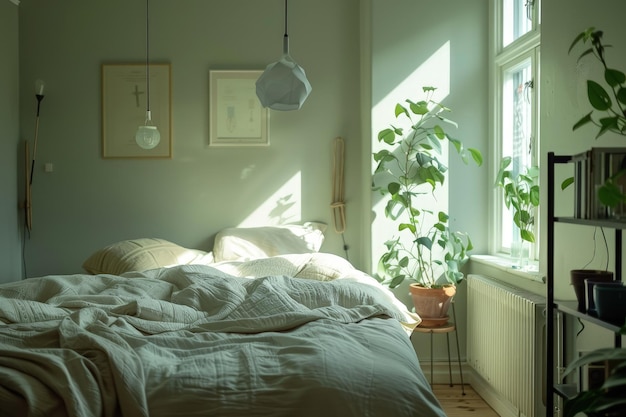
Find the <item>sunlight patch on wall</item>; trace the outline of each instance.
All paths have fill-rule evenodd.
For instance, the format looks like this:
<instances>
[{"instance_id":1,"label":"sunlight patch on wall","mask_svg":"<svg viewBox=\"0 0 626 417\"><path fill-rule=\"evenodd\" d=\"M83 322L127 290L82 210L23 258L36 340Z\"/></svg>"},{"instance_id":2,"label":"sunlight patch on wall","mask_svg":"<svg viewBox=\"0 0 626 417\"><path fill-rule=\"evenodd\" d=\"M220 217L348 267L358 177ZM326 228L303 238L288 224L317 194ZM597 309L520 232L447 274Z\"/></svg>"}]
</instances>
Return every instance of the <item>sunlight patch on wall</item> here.
<instances>
[{"instance_id":1,"label":"sunlight patch on wall","mask_svg":"<svg viewBox=\"0 0 626 417\"><path fill-rule=\"evenodd\" d=\"M271 225L281 225L291 223L302 222L302 205L301 184L301 172L298 172L289 179L272 195L239 224L239 227L254 227L262 225L266 226Z\"/></svg>"},{"instance_id":2,"label":"sunlight patch on wall","mask_svg":"<svg viewBox=\"0 0 626 417\"><path fill-rule=\"evenodd\" d=\"M377 132L389 125L389 123L395 121L393 111L396 103L404 103L405 99L409 98L417 100L423 97L422 87L429 86L437 88L434 99L438 101L442 101L450 94L450 43L448 40L424 62L375 105L372 110L372 123L373 131Z\"/></svg>"}]
</instances>

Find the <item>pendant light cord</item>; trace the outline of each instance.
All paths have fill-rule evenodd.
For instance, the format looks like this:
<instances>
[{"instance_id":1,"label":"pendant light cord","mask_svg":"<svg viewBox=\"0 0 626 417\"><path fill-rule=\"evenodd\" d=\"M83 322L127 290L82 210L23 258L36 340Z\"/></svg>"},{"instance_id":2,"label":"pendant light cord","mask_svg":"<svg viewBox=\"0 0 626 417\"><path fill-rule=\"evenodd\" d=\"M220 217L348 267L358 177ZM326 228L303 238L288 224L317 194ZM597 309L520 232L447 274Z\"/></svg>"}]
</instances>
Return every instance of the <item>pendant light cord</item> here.
<instances>
[{"instance_id":1,"label":"pendant light cord","mask_svg":"<svg viewBox=\"0 0 626 417\"><path fill-rule=\"evenodd\" d=\"M285 0L285 29L284 36L287 37L288 35L288 0Z\"/></svg>"},{"instance_id":2,"label":"pendant light cord","mask_svg":"<svg viewBox=\"0 0 626 417\"><path fill-rule=\"evenodd\" d=\"M147 118L150 118L150 81L149 58L149 0L146 0L146 82L147 92L146 96L147 100L147 104L146 108L147 114Z\"/></svg>"}]
</instances>

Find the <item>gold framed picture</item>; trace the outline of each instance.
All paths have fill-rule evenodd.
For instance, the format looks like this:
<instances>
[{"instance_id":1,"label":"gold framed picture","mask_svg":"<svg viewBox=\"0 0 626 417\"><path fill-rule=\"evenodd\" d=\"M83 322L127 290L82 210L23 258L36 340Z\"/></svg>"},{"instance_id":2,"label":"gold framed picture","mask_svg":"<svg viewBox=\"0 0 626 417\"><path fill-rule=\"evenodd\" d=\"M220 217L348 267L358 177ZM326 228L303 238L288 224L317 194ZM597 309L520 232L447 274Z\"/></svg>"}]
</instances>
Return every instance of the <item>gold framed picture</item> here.
<instances>
[{"instance_id":1,"label":"gold framed picture","mask_svg":"<svg viewBox=\"0 0 626 417\"><path fill-rule=\"evenodd\" d=\"M256 80L262 75L262 70L211 70L209 78L210 92L209 126L210 133L209 146L269 146L269 112L267 108L263 108L256 94Z\"/></svg>"},{"instance_id":2,"label":"gold framed picture","mask_svg":"<svg viewBox=\"0 0 626 417\"><path fill-rule=\"evenodd\" d=\"M145 64L102 64L102 158L172 158L171 107L171 64L149 64L149 72ZM143 149L135 142L135 134L138 127L146 124L147 101L149 97L151 122L159 131L161 139L158 145L151 149ZM149 91L147 80L150 76Z\"/></svg>"}]
</instances>

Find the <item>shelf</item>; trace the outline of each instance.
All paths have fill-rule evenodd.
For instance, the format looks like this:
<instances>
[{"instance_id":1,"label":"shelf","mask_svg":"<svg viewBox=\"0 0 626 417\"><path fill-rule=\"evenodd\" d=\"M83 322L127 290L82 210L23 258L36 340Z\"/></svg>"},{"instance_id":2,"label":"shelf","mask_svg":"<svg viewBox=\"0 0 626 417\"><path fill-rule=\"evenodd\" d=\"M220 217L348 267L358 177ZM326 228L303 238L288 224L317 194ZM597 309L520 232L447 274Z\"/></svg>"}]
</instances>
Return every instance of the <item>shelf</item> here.
<instances>
[{"instance_id":1,"label":"shelf","mask_svg":"<svg viewBox=\"0 0 626 417\"><path fill-rule=\"evenodd\" d=\"M576 384L558 384L554 386L554 390L557 394L563 398L568 399L570 399L574 397L578 394L578 388Z\"/></svg>"},{"instance_id":2,"label":"shelf","mask_svg":"<svg viewBox=\"0 0 626 417\"><path fill-rule=\"evenodd\" d=\"M626 229L626 219L589 219L570 217L555 217L553 222L560 223L564 223L580 225L584 225L598 227L602 227L616 229Z\"/></svg>"},{"instance_id":3,"label":"shelf","mask_svg":"<svg viewBox=\"0 0 626 417\"><path fill-rule=\"evenodd\" d=\"M586 321L597 325L609 330L613 332L618 332L622 326L618 323L613 323L605 321L601 319L596 316L590 315L583 312L578 311L577 307L578 303L575 301L555 301L555 307L560 311L564 312L571 316L577 317Z\"/></svg>"},{"instance_id":4,"label":"shelf","mask_svg":"<svg viewBox=\"0 0 626 417\"><path fill-rule=\"evenodd\" d=\"M546 342L547 359L546 370L546 384L548 391L546 397L546 408L550 416L555 408L555 394L565 399L569 399L577 395L578 390L576 384L561 384L556 379L556 368L564 365L556 362L555 350L557 346L555 342L556 332L560 332L559 338L565 338L568 320L559 321L559 329L555 328L555 312L559 311L564 315L577 318L601 327L614 333L614 347L622 347L622 337L619 332L621 327L624 323L613 323L603 320L596 316L578 311L578 301L560 301L554 299L555 267L555 227L557 223L613 229L615 236L613 247L615 280L621 281L622 274L623 232L626 228L626 218L614 219L610 218L592 219L577 217L557 216L555 212L555 165L575 162L574 177L580 179L574 192L575 196L573 211L576 215L595 212L593 207L588 207L590 202L596 202L591 197L585 181L596 180L591 178L591 166L588 160L590 156L589 152L576 155L556 155L552 152L548 152L547 177L547 250L546 289L547 293L546 324L547 337ZM560 345L559 361L566 357L566 346ZM596 174L601 170L596 169Z\"/></svg>"}]
</instances>

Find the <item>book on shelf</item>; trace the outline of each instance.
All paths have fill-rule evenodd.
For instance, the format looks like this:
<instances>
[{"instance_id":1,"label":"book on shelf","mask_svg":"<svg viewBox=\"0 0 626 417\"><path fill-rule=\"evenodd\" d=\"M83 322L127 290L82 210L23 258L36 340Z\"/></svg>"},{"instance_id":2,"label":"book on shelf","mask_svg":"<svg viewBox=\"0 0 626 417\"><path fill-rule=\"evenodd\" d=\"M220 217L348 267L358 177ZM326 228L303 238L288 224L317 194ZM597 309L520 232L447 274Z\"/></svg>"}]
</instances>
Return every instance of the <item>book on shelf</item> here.
<instances>
[{"instance_id":1,"label":"book on shelf","mask_svg":"<svg viewBox=\"0 0 626 417\"><path fill-rule=\"evenodd\" d=\"M626 170L626 147L596 147L576 155L571 159L575 163L574 178L574 196L575 200L574 211L574 216L578 218L593 219L615 218L622 217L626 214L623 203L613 208L608 207L599 202L598 193L600 188L606 181L622 171ZM626 190L626 174L623 179L616 179L616 185Z\"/></svg>"}]
</instances>

